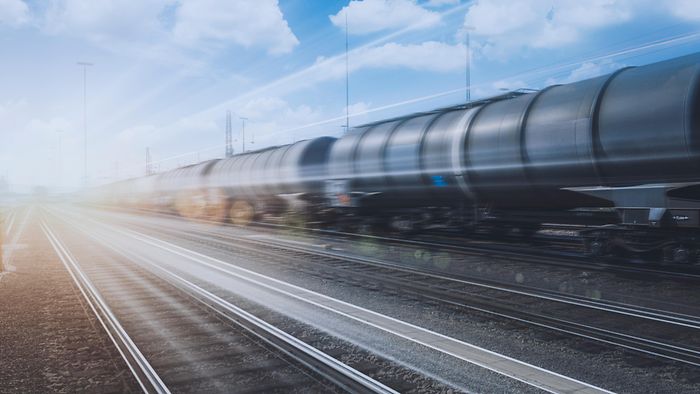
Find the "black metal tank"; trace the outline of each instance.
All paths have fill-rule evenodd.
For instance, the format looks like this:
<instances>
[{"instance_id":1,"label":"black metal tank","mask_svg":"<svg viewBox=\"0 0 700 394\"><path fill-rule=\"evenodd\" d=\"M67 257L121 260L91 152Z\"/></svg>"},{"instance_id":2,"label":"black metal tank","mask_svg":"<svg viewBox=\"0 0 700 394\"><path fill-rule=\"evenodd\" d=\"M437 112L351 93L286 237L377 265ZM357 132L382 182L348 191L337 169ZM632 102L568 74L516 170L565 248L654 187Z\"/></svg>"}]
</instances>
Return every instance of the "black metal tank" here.
<instances>
[{"instance_id":1,"label":"black metal tank","mask_svg":"<svg viewBox=\"0 0 700 394\"><path fill-rule=\"evenodd\" d=\"M540 206L550 208L600 203L561 189L567 187L604 185L615 186L700 180L700 53L643 66L625 68L608 75L569 84L551 86L535 93L506 95L465 105L393 119L360 127L337 141L331 151L329 163L330 179L349 180L353 191L404 199L420 199L427 205L441 198L472 199L504 206Z\"/></svg>"},{"instance_id":2,"label":"black metal tank","mask_svg":"<svg viewBox=\"0 0 700 394\"><path fill-rule=\"evenodd\" d=\"M314 139L301 141L293 144L256 151L238 155L231 158L221 160L213 165L205 180L206 187L224 190L230 197L247 199L252 200L276 195L289 194L319 194L323 192L326 178L328 154L335 138L329 137L322 137Z\"/></svg>"}]
</instances>

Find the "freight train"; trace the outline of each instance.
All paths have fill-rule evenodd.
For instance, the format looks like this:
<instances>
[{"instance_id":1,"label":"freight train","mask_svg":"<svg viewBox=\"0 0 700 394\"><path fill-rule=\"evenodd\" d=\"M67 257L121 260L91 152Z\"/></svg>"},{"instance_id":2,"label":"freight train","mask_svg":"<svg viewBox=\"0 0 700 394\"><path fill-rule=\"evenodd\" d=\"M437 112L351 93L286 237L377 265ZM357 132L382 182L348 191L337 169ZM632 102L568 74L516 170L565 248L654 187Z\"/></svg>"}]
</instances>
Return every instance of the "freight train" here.
<instances>
[{"instance_id":1,"label":"freight train","mask_svg":"<svg viewBox=\"0 0 700 394\"><path fill-rule=\"evenodd\" d=\"M212 160L155 175L123 181L95 188L90 198L101 203L167 209L189 218L207 218L244 224L257 218L294 216L308 222L338 226L386 226L399 231L424 231L441 226L473 231L533 233L544 223L586 225L581 233L586 253L597 256L612 253L657 254L674 263L695 264L700 259L700 53L637 67L626 67L607 75L572 83L550 86L538 91L516 91L460 105L375 122L354 128L340 138L322 137L241 154L230 158Z\"/></svg>"}]
</instances>

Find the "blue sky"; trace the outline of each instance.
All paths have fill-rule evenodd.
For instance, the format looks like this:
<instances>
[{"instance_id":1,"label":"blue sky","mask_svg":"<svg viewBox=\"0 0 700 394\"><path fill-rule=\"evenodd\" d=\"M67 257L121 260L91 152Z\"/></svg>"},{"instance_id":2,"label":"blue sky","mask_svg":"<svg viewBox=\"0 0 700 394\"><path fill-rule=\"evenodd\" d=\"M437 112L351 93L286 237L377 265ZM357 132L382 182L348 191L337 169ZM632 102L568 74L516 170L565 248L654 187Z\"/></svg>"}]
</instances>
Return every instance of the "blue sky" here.
<instances>
[{"instance_id":1,"label":"blue sky","mask_svg":"<svg viewBox=\"0 0 700 394\"><path fill-rule=\"evenodd\" d=\"M159 170L223 155L225 110L232 110L237 153L241 150L239 117L246 117L247 148L258 148L316 136L341 136L345 110L345 15L349 26L350 107L352 124L463 102L465 91L465 26L470 31L473 99L500 93L503 89L534 88L597 76L626 65L644 64L700 50L700 2L691 0L518 0L465 1L453 0L367 0L363 1L319 0L121 0L0 0L0 130L4 143L0 145L0 172L8 177L15 190L25 190L35 184L68 191L82 184L82 73L76 61L94 62L88 71L89 182L93 184L144 174L146 146Z\"/></svg>"}]
</instances>

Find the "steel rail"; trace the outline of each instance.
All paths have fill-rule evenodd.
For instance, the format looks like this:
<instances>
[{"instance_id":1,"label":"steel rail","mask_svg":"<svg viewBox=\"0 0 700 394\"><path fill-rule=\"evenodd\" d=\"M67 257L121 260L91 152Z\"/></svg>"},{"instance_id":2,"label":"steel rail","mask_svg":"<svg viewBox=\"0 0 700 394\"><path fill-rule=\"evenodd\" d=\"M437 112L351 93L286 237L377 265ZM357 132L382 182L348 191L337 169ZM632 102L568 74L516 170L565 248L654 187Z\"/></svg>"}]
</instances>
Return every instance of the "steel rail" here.
<instances>
[{"instance_id":1,"label":"steel rail","mask_svg":"<svg viewBox=\"0 0 700 394\"><path fill-rule=\"evenodd\" d=\"M639 352L680 362L698 367L700 363L700 351L633 335L627 334L563 319L530 312L519 311L502 306L490 305L491 309L484 307L466 304L460 301L454 301L454 297L445 297L446 292L437 291L429 286L410 284L404 279L402 284L396 283L395 286L404 290L412 288L414 293L423 297L485 313L597 341ZM235 237L235 249L243 249L258 254L276 257L281 256L269 250L270 247L357 263L387 266L383 263L374 261L369 263L363 259L334 254L298 245L260 242L244 237ZM470 282L437 275L427 274L423 271L390 265L396 270L448 281L474 285L531 297L537 297L556 302L564 302L581 307L589 307L611 313L623 313L616 309L608 309L600 305L593 306L549 296L545 297L527 292ZM623 314L637 318L650 319L669 324L675 324L694 329L700 329L700 325L690 325L686 322L677 322L625 311ZM240 245L244 243L259 245L268 248L257 248ZM380 280L375 275L363 275L367 279ZM156 229L162 232L167 231L185 233L181 231ZM383 278L382 281L386 282L394 279ZM234 237L218 236L222 238L234 239ZM212 238L201 237L207 241ZM190 232L184 235L193 236Z\"/></svg>"},{"instance_id":2,"label":"steel rail","mask_svg":"<svg viewBox=\"0 0 700 394\"><path fill-rule=\"evenodd\" d=\"M269 248L275 248L355 263L384 267L447 281L479 286L501 291L505 291L525 296L542 298L549 301L563 302L582 307L592 308L611 313L618 313L638 318L654 320L663 323L680 325L687 328L700 329L700 323L695 319L687 319L682 317L665 315L645 310L617 306L564 295L534 294L529 290L505 288L500 285L487 284L463 280L405 267L379 260L361 257L349 256L313 247L304 246L300 243L291 244L285 241L246 237L201 230L186 231L173 229L165 230L159 227L142 225L160 232L173 232L209 241L213 241L212 236L229 241L235 241L235 247L278 258L280 253L273 253ZM700 351L690 348L662 342L652 339L584 324L569 320L532 312L526 312L507 307L496 305L481 306L472 299L469 304L441 294L431 295L425 293L437 293L429 287L402 283L394 286L405 291L412 287L416 287L413 292L423 297L465 308L588 339L654 356L695 366L700 366ZM377 280L376 276L366 275L368 280ZM257 248L243 246L244 244L262 246ZM207 236L193 235L193 231ZM342 268L333 267L332 269L341 270ZM391 280L384 278L384 282Z\"/></svg>"},{"instance_id":3,"label":"steel rail","mask_svg":"<svg viewBox=\"0 0 700 394\"><path fill-rule=\"evenodd\" d=\"M404 322L303 288L239 267L233 266L222 261L147 235L131 230L125 230L89 219L102 227L192 261L270 290L360 322L460 359L549 392L569 391L599 393L610 392L604 389L510 357Z\"/></svg>"},{"instance_id":4,"label":"steel rail","mask_svg":"<svg viewBox=\"0 0 700 394\"><path fill-rule=\"evenodd\" d=\"M115 252L130 260L144 262L162 274L157 276L167 281L194 299L229 321L243 328L274 348L335 384L343 390L353 393L364 393L369 392L391 394L398 394L395 390L341 362L321 351L225 300L179 275L168 270L148 259L118 247L106 239L86 230L83 226L74 222L68 222L79 228L87 235L97 240Z\"/></svg>"},{"instance_id":5,"label":"steel rail","mask_svg":"<svg viewBox=\"0 0 700 394\"><path fill-rule=\"evenodd\" d=\"M569 251L545 250L539 250L534 254L532 248L520 247L492 241L492 245L470 245L458 244L438 239L408 239L382 235L366 234L320 228L313 228L258 221L251 222L249 226L201 218L186 220L200 223L213 224L225 227L238 228L248 228L255 226L272 229L282 229L295 230L334 237L349 237L359 239L367 239L402 245L436 248L471 255L480 255L487 253L493 257L513 259L520 262L552 265L561 267L580 268L602 271L617 271L625 273L647 273L662 276L690 279L700 279L700 274L694 266L663 266L663 268L654 268L655 263L638 263L622 261L618 258L612 261L610 259L604 260L592 261L581 254L573 253ZM169 218L185 220L182 216L156 209L103 206L98 206L101 211L105 209L130 213L137 212L143 212L153 215ZM469 238L462 238L463 241L469 241Z\"/></svg>"},{"instance_id":6,"label":"steel rail","mask_svg":"<svg viewBox=\"0 0 700 394\"><path fill-rule=\"evenodd\" d=\"M56 253L97 318L114 344L143 391L149 393L170 394L169 390L157 373L129 336L98 291L81 269L79 264L67 248L55 234L46 222L42 222L40 226Z\"/></svg>"},{"instance_id":7,"label":"steel rail","mask_svg":"<svg viewBox=\"0 0 700 394\"><path fill-rule=\"evenodd\" d=\"M196 230L185 231L171 229L169 230L191 235L193 231L209 236L214 236L232 241L254 244L281 248L328 258L338 259L350 262L389 268L400 271L423 275L428 277L476 286L533 297L597 309L666 323L679 325L691 328L700 329L700 318L695 316L659 310L616 302L595 300L585 297L559 293L554 291L532 288L532 287L481 279L470 279L448 276L438 271L408 267L394 262L361 256L349 255L328 249L322 249L305 246L301 243L276 239L265 240L265 237L249 237L241 235L223 234L214 231ZM164 232L164 229L153 225L141 225L151 229ZM264 252L261 248L255 251Z\"/></svg>"}]
</instances>

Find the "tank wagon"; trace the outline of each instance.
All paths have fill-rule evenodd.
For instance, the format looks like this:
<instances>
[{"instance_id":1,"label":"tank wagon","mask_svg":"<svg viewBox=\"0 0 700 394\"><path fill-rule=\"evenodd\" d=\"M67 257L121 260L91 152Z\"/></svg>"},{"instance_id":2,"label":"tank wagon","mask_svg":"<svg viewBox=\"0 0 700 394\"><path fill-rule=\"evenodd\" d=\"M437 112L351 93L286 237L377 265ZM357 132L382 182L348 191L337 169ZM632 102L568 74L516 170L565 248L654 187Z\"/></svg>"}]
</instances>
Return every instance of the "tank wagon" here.
<instances>
[{"instance_id":1,"label":"tank wagon","mask_svg":"<svg viewBox=\"0 0 700 394\"><path fill-rule=\"evenodd\" d=\"M209 217L219 220L225 219L224 205L222 197L207 187L206 180L212 168L220 160L216 159L170 170L156 176L155 189L151 203L154 206L174 211L184 217L191 218L200 218Z\"/></svg>"},{"instance_id":2,"label":"tank wagon","mask_svg":"<svg viewBox=\"0 0 700 394\"><path fill-rule=\"evenodd\" d=\"M244 153L225 159L216 159L182 167L154 175L117 182L99 187L90 191L88 198L105 204L158 209L173 212L188 218L221 221L229 220L244 225L257 216L265 214L279 215L291 211L310 217L317 216L319 207L325 204L325 183L327 179L327 161L330 148L336 139L331 137L322 137L314 139L301 141L293 144Z\"/></svg>"},{"instance_id":3,"label":"tank wagon","mask_svg":"<svg viewBox=\"0 0 700 394\"><path fill-rule=\"evenodd\" d=\"M467 229L484 228L497 232L516 227L527 234L545 223L594 225L583 232L587 252L600 255L617 249L637 253L662 250L666 259L678 262L698 261L700 239L700 53L643 66L624 68L608 75L531 92L515 92L446 108L381 121L357 127L337 140L325 137L200 164L201 172L172 172L171 178L190 178L181 185L155 191L183 205L195 204L195 196L180 193L181 189L198 190L200 195L218 196L203 200L236 222L245 222L260 214L291 212L314 213L328 222L355 225L384 223L401 230L428 229L439 224Z\"/></svg>"},{"instance_id":4,"label":"tank wagon","mask_svg":"<svg viewBox=\"0 0 700 394\"><path fill-rule=\"evenodd\" d=\"M232 221L241 224L247 223L257 215L264 214L280 214L286 211L312 216L324 205L324 188L327 177L327 163L329 151L336 139L331 137L321 137L316 139L301 141L293 144L246 153L222 160L213 165L209 174L206 178L207 188L212 192L218 195L226 196L226 208Z\"/></svg>"},{"instance_id":5,"label":"tank wagon","mask_svg":"<svg viewBox=\"0 0 700 394\"><path fill-rule=\"evenodd\" d=\"M695 254L700 209L700 108L699 95L700 55L695 54L641 67L628 67L608 75L525 94L509 94L463 105L369 124L340 139L333 147L329 162L329 171L337 197L331 204L365 210L371 218L390 214L400 226L409 228L433 222L436 211L440 221L459 221L468 226L480 223L496 230L509 226L529 231L544 223L578 223L607 225L584 233L589 253L602 254L615 247L637 252L663 249L672 260L684 261ZM400 205L434 209L402 210Z\"/></svg>"}]
</instances>

